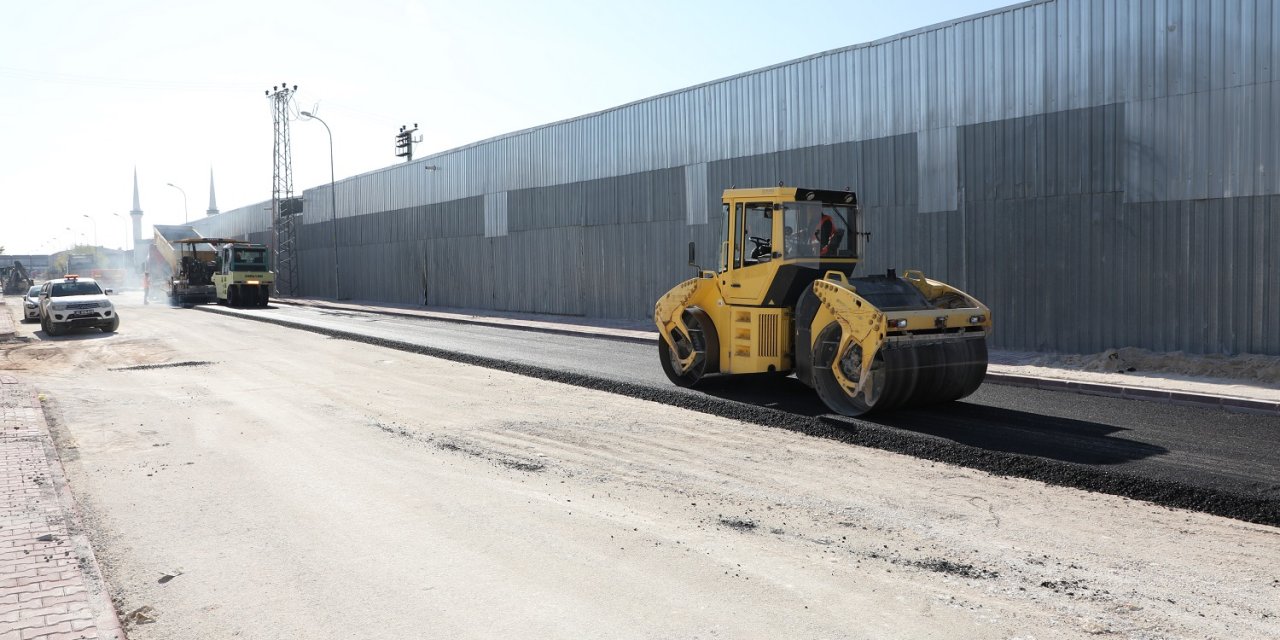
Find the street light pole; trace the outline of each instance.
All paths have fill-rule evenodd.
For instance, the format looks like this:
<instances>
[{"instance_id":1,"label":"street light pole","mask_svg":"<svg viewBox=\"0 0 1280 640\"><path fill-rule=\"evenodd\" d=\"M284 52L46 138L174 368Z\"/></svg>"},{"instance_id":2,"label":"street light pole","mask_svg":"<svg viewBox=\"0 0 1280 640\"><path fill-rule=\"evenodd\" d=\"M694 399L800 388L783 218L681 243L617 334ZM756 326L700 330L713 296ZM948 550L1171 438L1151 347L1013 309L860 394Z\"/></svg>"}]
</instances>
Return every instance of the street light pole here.
<instances>
[{"instance_id":1,"label":"street light pole","mask_svg":"<svg viewBox=\"0 0 1280 640\"><path fill-rule=\"evenodd\" d=\"M184 190L176 185L172 183L167 183L167 186L173 187L181 192L183 197L184 203L184 223L188 222L189 220L187 205L187 197Z\"/></svg>"},{"instance_id":2,"label":"street light pole","mask_svg":"<svg viewBox=\"0 0 1280 640\"><path fill-rule=\"evenodd\" d=\"M128 222L124 217L117 213L112 213L111 215L120 219L125 222L125 231L124 240L121 246L122 251L128 251L128 244L129 226Z\"/></svg>"},{"instance_id":3,"label":"street light pole","mask_svg":"<svg viewBox=\"0 0 1280 640\"><path fill-rule=\"evenodd\" d=\"M93 225L94 231L94 240L95 252L98 245L98 240L96 228L96 221L92 217L87 214L83 214L82 217L90 220Z\"/></svg>"},{"instance_id":4,"label":"street light pole","mask_svg":"<svg viewBox=\"0 0 1280 640\"><path fill-rule=\"evenodd\" d=\"M302 111L300 115L319 121L325 126L329 139L330 160L331 168L331 198L332 216L331 227L334 252L334 274L335 278L334 293L335 300L339 300L339 265L337 239L337 228L335 178L334 165L333 142L331 130L324 120L307 111Z\"/></svg>"}]
</instances>

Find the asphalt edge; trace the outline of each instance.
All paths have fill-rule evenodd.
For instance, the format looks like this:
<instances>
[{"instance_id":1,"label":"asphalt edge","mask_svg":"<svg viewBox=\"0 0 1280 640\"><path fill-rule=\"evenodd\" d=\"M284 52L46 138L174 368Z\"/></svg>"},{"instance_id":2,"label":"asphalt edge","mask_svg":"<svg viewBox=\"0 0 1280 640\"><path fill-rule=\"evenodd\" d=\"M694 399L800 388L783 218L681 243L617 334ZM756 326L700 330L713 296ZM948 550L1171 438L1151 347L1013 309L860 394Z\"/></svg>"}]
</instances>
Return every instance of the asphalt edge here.
<instances>
[{"instance_id":1,"label":"asphalt edge","mask_svg":"<svg viewBox=\"0 0 1280 640\"><path fill-rule=\"evenodd\" d=\"M310 307L344 311L351 311L423 320L427 320L459 324L468 324L523 331L580 337L589 337L638 344L655 344L656 339L610 333L608 329L587 330L568 328L560 328L524 323L518 320L503 322L488 320L481 317L463 318L437 314L427 311L416 313L383 307L372 309L355 309L355 305L309 300L302 301L286 298L272 298L270 302L300 307Z\"/></svg>"},{"instance_id":2,"label":"asphalt edge","mask_svg":"<svg viewBox=\"0 0 1280 640\"><path fill-rule=\"evenodd\" d=\"M1257 415L1280 416L1280 403L1243 398L1120 385L1112 385L1012 374L987 372L984 382L1008 386L1031 388L1042 390L1152 402L1221 410Z\"/></svg>"},{"instance_id":3,"label":"asphalt edge","mask_svg":"<svg viewBox=\"0 0 1280 640\"><path fill-rule=\"evenodd\" d=\"M630 397L768 427L781 428L813 436L982 471L998 476L1015 477L1142 501L1167 508L1182 509L1280 528L1280 501L1201 487L1173 481L1148 478L1091 466L1014 453L994 451L851 418L831 416L807 417L703 394L696 396L598 377L446 350L255 314L244 314L218 307L196 306L199 311L249 320L392 349Z\"/></svg>"},{"instance_id":4,"label":"asphalt edge","mask_svg":"<svg viewBox=\"0 0 1280 640\"><path fill-rule=\"evenodd\" d=\"M1060 392L1215 409L1231 412L1280 417L1280 402L1124 385L1083 382L1020 374L998 373L988 371L983 381L994 384ZM437 321L581 337L588 337L640 344L655 344L657 339L610 333L608 329L582 330L571 328L559 328L523 323L519 320L503 322L490 321L483 318L464 318L436 315L428 311L416 313L382 307L357 309L353 305L308 299L304 301L285 298L272 301L293 306L322 308Z\"/></svg>"},{"instance_id":5,"label":"asphalt edge","mask_svg":"<svg viewBox=\"0 0 1280 640\"><path fill-rule=\"evenodd\" d=\"M38 419L45 426L44 433L40 439L49 463L50 478L56 490L63 511L68 521L68 532L78 555L88 567L81 566L81 573L98 586L97 592L89 595L94 612L94 619L97 630L103 640L127 640L127 635L110 592L110 586L100 566L86 528L81 510L69 483L62 459L45 406L43 396L26 384L18 383L26 393L35 399L34 405L40 409Z\"/></svg>"}]
</instances>

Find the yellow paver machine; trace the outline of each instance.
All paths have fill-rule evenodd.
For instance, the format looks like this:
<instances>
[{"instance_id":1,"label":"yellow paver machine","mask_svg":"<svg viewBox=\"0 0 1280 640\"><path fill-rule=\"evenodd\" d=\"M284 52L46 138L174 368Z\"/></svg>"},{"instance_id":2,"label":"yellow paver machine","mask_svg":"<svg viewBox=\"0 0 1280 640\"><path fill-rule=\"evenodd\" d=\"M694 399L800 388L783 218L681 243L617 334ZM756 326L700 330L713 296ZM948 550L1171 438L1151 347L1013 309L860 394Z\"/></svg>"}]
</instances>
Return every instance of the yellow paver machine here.
<instances>
[{"instance_id":1,"label":"yellow paver machine","mask_svg":"<svg viewBox=\"0 0 1280 640\"><path fill-rule=\"evenodd\" d=\"M852 277L868 238L854 191L780 187L726 190L722 198L726 220L718 267L710 270L696 265L694 243L689 244L689 260L699 275L676 286L657 301L655 308L661 366L670 380L681 387L694 387L708 375L791 374L813 388L832 411L849 416L960 399L976 391L985 376L987 361L986 337L992 323L989 309L968 294L916 271Z\"/></svg>"}]
</instances>

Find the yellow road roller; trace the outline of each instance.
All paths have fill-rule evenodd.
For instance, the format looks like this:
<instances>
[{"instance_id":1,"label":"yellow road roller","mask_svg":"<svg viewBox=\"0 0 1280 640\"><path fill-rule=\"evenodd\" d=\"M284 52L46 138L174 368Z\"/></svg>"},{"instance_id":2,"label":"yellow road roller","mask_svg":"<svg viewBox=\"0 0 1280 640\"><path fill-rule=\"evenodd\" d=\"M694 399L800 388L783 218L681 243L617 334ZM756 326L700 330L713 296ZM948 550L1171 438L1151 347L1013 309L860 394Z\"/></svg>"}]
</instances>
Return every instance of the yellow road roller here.
<instances>
[{"instance_id":1,"label":"yellow road roller","mask_svg":"<svg viewBox=\"0 0 1280 640\"><path fill-rule=\"evenodd\" d=\"M656 302L654 319L661 337L658 345L661 366L673 384L692 388L712 375L793 374L813 389L832 411L849 416L960 399L974 392L984 379L987 363L986 338L992 323L990 310L972 296L914 270L853 277L867 241L856 192L779 186L774 188L727 189L722 199L726 220L718 263L713 270L697 265L695 243L689 243L689 262L699 275L675 286Z\"/></svg>"}]
</instances>

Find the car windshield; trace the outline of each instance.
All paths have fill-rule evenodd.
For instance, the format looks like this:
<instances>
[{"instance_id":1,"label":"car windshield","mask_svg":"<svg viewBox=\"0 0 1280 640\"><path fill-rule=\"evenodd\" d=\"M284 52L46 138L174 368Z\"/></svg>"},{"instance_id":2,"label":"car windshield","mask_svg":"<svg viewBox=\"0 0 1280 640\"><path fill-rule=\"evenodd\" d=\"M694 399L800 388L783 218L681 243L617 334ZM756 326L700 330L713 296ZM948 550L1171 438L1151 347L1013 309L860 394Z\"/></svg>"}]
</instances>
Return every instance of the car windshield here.
<instances>
[{"instance_id":1,"label":"car windshield","mask_svg":"<svg viewBox=\"0 0 1280 640\"><path fill-rule=\"evenodd\" d=\"M56 283L52 285L50 296L55 297L102 294L102 290L96 282L91 281L87 282L81 281L71 282Z\"/></svg>"},{"instance_id":2,"label":"car windshield","mask_svg":"<svg viewBox=\"0 0 1280 640\"><path fill-rule=\"evenodd\" d=\"M34 298L38 297L40 291L42 287L39 285L35 286L31 286L27 294L27 297Z\"/></svg>"}]
</instances>

